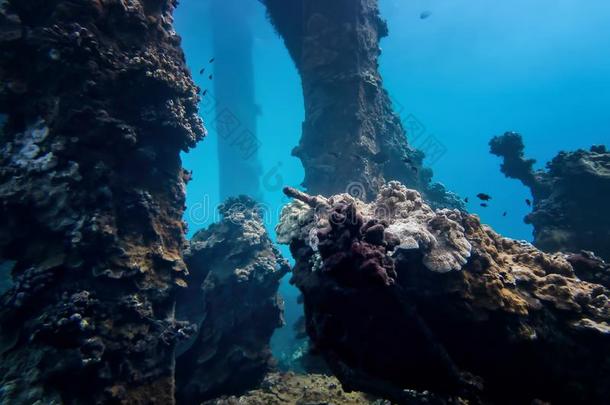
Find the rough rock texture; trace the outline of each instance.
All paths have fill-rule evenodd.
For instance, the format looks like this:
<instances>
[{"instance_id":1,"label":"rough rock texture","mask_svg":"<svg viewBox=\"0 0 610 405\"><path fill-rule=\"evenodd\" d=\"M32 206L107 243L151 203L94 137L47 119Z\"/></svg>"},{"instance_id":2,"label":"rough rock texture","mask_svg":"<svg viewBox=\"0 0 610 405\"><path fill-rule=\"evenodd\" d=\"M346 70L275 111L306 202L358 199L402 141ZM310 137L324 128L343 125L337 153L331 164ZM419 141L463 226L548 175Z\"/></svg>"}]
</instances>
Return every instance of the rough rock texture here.
<instances>
[{"instance_id":1,"label":"rough rock texture","mask_svg":"<svg viewBox=\"0 0 610 405\"><path fill-rule=\"evenodd\" d=\"M492 153L503 158L502 171L507 177L518 179L531 190L533 197L533 212L525 218L525 222L534 225L534 244L542 250L553 252L557 251L572 252L583 250L593 251L606 260L610 260L610 217L607 212L610 201L610 154L604 146L594 146L589 151L561 152L547 164L546 170L533 170L534 159L524 159L524 147L521 135L509 132L501 136L493 138L490 143Z\"/></svg>"},{"instance_id":2,"label":"rough rock texture","mask_svg":"<svg viewBox=\"0 0 610 405\"><path fill-rule=\"evenodd\" d=\"M199 333L177 359L177 389L179 403L189 404L227 394L238 394L253 388L261 381L272 365L272 360L269 343L273 331L283 323L283 302L277 293L280 279L289 271L289 265L274 246L266 232L255 202L247 197L230 198L219 208L224 220L195 234L185 254L185 259L190 273L189 286L185 293L179 296L177 311L178 317L200 325Z\"/></svg>"},{"instance_id":3,"label":"rough rock texture","mask_svg":"<svg viewBox=\"0 0 610 405\"><path fill-rule=\"evenodd\" d=\"M173 0L89 1L57 0L0 0L0 113L6 115L0 147L0 258L16 261L12 273L14 286L0 298L0 403L23 404L95 404L100 403L173 404L173 362L175 340L187 332L174 318L175 284L181 284L187 270L182 260L185 175L178 154L194 145L205 133L197 113L198 94L184 63L179 38L172 28Z\"/></svg>"},{"instance_id":4,"label":"rough rock texture","mask_svg":"<svg viewBox=\"0 0 610 405\"><path fill-rule=\"evenodd\" d=\"M392 182L382 188L375 201L368 205L345 194L327 198L310 196L289 188L286 193L297 200L287 207L277 231L289 245L296 260L292 280L304 294L307 331L312 341L346 389L362 390L402 403L415 403L403 389L426 390L431 402L446 403L467 400L471 403L530 403L535 400L569 404L605 402L610 392L610 315L608 266L593 256L579 255L545 254L529 244L504 238L480 223L478 217L455 210L432 211L417 192ZM301 218L302 222L295 227L294 218Z\"/></svg>"},{"instance_id":5,"label":"rough rock texture","mask_svg":"<svg viewBox=\"0 0 610 405\"><path fill-rule=\"evenodd\" d=\"M374 198L384 181L397 180L423 192L437 205L443 207L463 208L462 201L439 184L430 184L433 171L422 167L423 153L410 147L399 117L393 111L391 101L382 84L382 80L378 70L379 39L387 35L387 26L380 17L377 0L307 0L303 1L261 0L267 7L271 21L283 38L301 76L305 108L305 120L300 144L292 153L301 159L305 170L304 186L310 193L328 195L346 192L365 200Z\"/></svg>"},{"instance_id":6,"label":"rough rock texture","mask_svg":"<svg viewBox=\"0 0 610 405\"><path fill-rule=\"evenodd\" d=\"M390 405L386 401L376 400L365 394L356 392L348 393L342 390L339 382L336 378L323 375L309 374L305 375L290 373L283 374L273 373L266 376L260 388L249 392L239 397L225 397L207 401L202 405L317 405L326 404L349 405Z\"/></svg>"}]
</instances>

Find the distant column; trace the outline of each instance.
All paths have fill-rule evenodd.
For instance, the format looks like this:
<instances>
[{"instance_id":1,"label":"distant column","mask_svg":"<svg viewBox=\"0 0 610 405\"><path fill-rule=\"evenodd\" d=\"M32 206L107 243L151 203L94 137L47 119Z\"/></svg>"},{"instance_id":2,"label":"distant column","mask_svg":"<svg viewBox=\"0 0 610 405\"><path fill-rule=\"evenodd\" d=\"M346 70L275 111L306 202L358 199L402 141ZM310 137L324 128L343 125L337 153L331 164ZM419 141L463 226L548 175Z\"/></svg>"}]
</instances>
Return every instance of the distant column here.
<instances>
[{"instance_id":1,"label":"distant column","mask_svg":"<svg viewBox=\"0 0 610 405\"><path fill-rule=\"evenodd\" d=\"M259 177L261 172L258 154L261 143L257 134L257 119L259 109L255 101L253 55L253 34L251 26L252 12L252 5L250 1L238 0L211 0L212 5L210 14L211 20L214 55L213 71L214 95L217 106L215 127L218 137L218 148L220 195L222 200L232 196L243 194L260 199Z\"/></svg>"}]
</instances>

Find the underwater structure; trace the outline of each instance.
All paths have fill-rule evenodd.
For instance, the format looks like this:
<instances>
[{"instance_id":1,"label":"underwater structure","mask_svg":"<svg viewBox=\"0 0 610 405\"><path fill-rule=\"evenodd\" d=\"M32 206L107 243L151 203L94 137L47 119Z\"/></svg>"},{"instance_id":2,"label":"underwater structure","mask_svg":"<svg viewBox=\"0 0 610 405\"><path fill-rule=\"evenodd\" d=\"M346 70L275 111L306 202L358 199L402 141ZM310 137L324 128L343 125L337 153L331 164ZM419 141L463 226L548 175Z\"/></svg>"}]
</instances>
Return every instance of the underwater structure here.
<instances>
[{"instance_id":1,"label":"underwater structure","mask_svg":"<svg viewBox=\"0 0 610 405\"><path fill-rule=\"evenodd\" d=\"M301 77L305 109L305 118L300 144L292 151L302 162L305 172L304 186L310 193L328 195L346 192L365 200L373 198L386 181L397 180L424 193L434 206L463 208L463 202L438 183L431 184L432 170L422 166L424 154L410 147L400 118L394 113L391 100L383 85L378 68L379 40L387 34L387 26L380 16L377 0L337 0L330 3L324 0L310 0L299 2L290 2L282 0L262 0L266 6L272 23L282 37Z\"/></svg>"},{"instance_id":2,"label":"underwater structure","mask_svg":"<svg viewBox=\"0 0 610 405\"><path fill-rule=\"evenodd\" d=\"M186 185L192 175L183 170L179 153L190 149L207 134L197 110L200 91L193 82L171 20L176 0L0 0L0 404L316 404L521 403L605 403L610 393L610 266L588 249L605 258L602 228L580 229L570 216L600 213L598 205L579 200L587 185L603 191L607 185L607 151L601 147L559 155L545 172L534 172L515 133L491 143L495 153L506 158L504 171L532 188L536 201L532 222L537 228L536 246L502 237L467 212L457 197L431 181L432 172L422 166L423 154L411 148L378 73L379 39L387 33L375 0L264 1L301 75L306 112L301 142L294 152L304 163L307 193L287 187L285 194L294 200L283 209L277 240L288 245L295 260L292 281L301 291L305 308L305 329L315 353L321 354L334 376L276 373L269 345L271 334L282 322L282 301L278 294L279 281L290 269L264 228L264 214L251 197L231 197L219 208L223 218L186 242L183 218ZM576 204L590 210L575 214Z\"/></svg>"},{"instance_id":3,"label":"underwater structure","mask_svg":"<svg viewBox=\"0 0 610 405\"><path fill-rule=\"evenodd\" d=\"M187 336L190 328L174 319L175 294L187 274L183 259L185 187L188 176L182 168L179 153L192 147L205 133L197 108L198 97L172 24L173 0L95 1L0 1L0 81L0 110L8 117L3 129L0 162L0 257L14 262L11 289L1 297L0 322L0 402L15 404L153 403L170 405L174 400L174 353L176 341Z\"/></svg>"},{"instance_id":4,"label":"underwater structure","mask_svg":"<svg viewBox=\"0 0 610 405\"><path fill-rule=\"evenodd\" d=\"M215 105L215 117L209 127L216 132L219 169L219 178L220 196L221 200L243 194L260 199L260 180L261 170L258 154L260 143L257 132L258 107L255 100L254 71L252 50L254 38L251 24L254 0L211 0L209 18L214 53L212 62L203 73L204 77L208 77L214 92L202 96L209 99L206 103Z\"/></svg>"},{"instance_id":5,"label":"underwater structure","mask_svg":"<svg viewBox=\"0 0 610 405\"><path fill-rule=\"evenodd\" d=\"M534 245L547 252L578 252L582 250L591 251L605 260L610 260L610 218L606 215L610 194L610 152L602 145L592 147L588 150L579 150L572 152L561 152L547 164L546 170L534 170L535 160L524 157L524 145L520 133L508 132L501 136L495 137L490 141L491 153L504 159L501 170L507 177L517 179L530 189L533 199L533 212L525 217L525 222L534 225Z\"/></svg>"},{"instance_id":6,"label":"underwater structure","mask_svg":"<svg viewBox=\"0 0 610 405\"><path fill-rule=\"evenodd\" d=\"M191 342L184 342L184 348L179 347L176 376L178 403L188 404L209 400L222 395L239 394L257 387L274 365L269 345L272 332L283 323L283 302L278 293L280 279L290 270L289 265L271 241L264 227L262 215L256 202L248 197L243 196L228 199L219 209L223 217L222 221L196 233L190 241L184 255L189 271L188 288L178 296L177 318L198 325L198 331Z\"/></svg>"},{"instance_id":7,"label":"underwater structure","mask_svg":"<svg viewBox=\"0 0 610 405\"><path fill-rule=\"evenodd\" d=\"M295 262L292 281L303 292L307 331L317 352L321 353L334 373L348 390L362 390L399 403L519 403L531 403L536 400L554 403L602 403L608 396L610 359L610 286L607 282L607 269L599 263L561 254L546 254L527 243L504 238L480 223L478 217L456 210L432 210L417 191L408 189L396 181L382 187L376 198L367 204L345 193L330 197L312 196L291 188L284 190L295 201L284 208L277 230L279 242L289 244ZM605 271L606 277L590 278L591 273Z\"/></svg>"}]
</instances>

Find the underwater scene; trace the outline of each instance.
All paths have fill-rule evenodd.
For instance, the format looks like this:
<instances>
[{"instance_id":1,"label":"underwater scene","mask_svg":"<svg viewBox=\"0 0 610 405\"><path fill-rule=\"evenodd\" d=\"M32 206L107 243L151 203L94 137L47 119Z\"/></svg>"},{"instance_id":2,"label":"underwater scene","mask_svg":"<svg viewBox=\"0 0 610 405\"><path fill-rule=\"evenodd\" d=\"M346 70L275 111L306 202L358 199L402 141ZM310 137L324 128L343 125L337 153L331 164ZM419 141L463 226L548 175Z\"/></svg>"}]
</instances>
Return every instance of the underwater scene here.
<instances>
[{"instance_id":1,"label":"underwater scene","mask_svg":"<svg viewBox=\"0 0 610 405\"><path fill-rule=\"evenodd\" d=\"M603 0L515 0L508 2L463 0L0 0L0 404L68 405L75 404L196 405L610 404L610 3Z\"/></svg>"}]
</instances>

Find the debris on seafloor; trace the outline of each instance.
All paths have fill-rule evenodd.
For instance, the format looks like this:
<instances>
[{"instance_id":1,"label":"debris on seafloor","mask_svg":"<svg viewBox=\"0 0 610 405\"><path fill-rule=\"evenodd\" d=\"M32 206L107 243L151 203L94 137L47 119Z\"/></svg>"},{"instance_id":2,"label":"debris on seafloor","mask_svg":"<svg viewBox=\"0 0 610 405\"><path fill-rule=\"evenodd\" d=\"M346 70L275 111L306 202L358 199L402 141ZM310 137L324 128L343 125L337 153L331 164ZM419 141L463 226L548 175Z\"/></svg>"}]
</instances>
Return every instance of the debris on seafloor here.
<instances>
[{"instance_id":1,"label":"debris on seafloor","mask_svg":"<svg viewBox=\"0 0 610 405\"><path fill-rule=\"evenodd\" d=\"M240 396L227 396L205 402L201 405L318 405L322 404L353 405L392 405L389 401L381 400L360 392L347 392L343 390L340 383L335 377L319 374L297 374L291 372L287 373L272 373L267 375L259 388L248 392Z\"/></svg>"}]
</instances>

